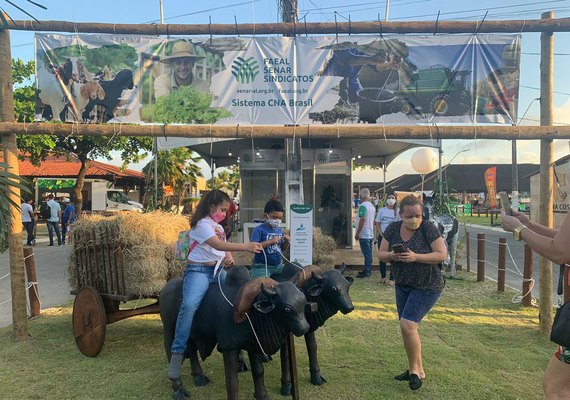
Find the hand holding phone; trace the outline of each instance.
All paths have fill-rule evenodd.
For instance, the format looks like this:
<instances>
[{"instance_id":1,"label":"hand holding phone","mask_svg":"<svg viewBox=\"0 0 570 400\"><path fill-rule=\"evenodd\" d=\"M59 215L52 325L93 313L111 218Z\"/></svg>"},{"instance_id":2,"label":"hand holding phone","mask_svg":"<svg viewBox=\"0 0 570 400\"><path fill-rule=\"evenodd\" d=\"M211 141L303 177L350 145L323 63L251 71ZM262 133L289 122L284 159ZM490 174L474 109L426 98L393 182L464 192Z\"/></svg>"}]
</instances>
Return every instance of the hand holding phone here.
<instances>
[{"instance_id":1,"label":"hand holding phone","mask_svg":"<svg viewBox=\"0 0 570 400\"><path fill-rule=\"evenodd\" d=\"M399 253L397 254L403 253L407 250L403 244L393 244L391 248L394 253Z\"/></svg>"},{"instance_id":2,"label":"hand holding phone","mask_svg":"<svg viewBox=\"0 0 570 400\"><path fill-rule=\"evenodd\" d=\"M510 216L514 215L513 214L510 201L506 192L500 192L499 194L501 205L502 210L504 211L506 215Z\"/></svg>"}]
</instances>

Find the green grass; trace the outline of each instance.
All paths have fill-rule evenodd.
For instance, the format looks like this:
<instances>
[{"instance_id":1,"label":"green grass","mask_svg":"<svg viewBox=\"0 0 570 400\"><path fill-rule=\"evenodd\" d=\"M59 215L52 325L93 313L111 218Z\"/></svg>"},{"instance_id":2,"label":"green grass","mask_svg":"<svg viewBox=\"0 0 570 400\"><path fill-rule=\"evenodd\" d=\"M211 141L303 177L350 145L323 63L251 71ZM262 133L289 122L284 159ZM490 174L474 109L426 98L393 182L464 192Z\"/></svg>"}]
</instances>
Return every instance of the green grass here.
<instances>
[{"instance_id":1,"label":"green grass","mask_svg":"<svg viewBox=\"0 0 570 400\"><path fill-rule=\"evenodd\" d=\"M351 286L351 293L356 309L351 314L335 316L317 333L321 371L328 381L323 387L310 386L307 359L302 338L296 340L301 399L346 400L407 399L542 399L541 377L554 349L548 339L538 333L537 308L525 308L511 303L512 293L496 294L494 282L476 283L474 274L460 273L461 280L450 280L439 302L421 325L424 361L427 378L419 392L411 392L405 383L395 381L392 377L408 367L401 341L394 303L394 289L378 284L378 278L358 280ZM71 329L71 310L68 306L46 310L40 318L29 322L30 340L17 343L10 338L11 328L0 329L0 399L170 399L170 386L166 373L167 367L162 342L162 326L158 315L136 317L108 325L105 346L98 358L85 358L76 348ZM216 353L202 364L205 371L212 379L210 386L199 388L192 387L188 364L184 364L184 380L191 392L191 399L216 400L225 398L223 366L220 354ZM279 395L279 364L277 355L273 362L265 365L268 393L274 399L285 398ZM251 399L253 395L251 374L240 374L240 399Z\"/></svg>"},{"instance_id":2,"label":"green grass","mask_svg":"<svg viewBox=\"0 0 570 400\"><path fill-rule=\"evenodd\" d=\"M473 216L467 215L458 214L457 216L459 223L466 223L479 225L486 226L491 226L491 217L483 214L479 217L475 214ZM500 224L500 219L495 216L493 218L493 223L497 225Z\"/></svg>"}]
</instances>

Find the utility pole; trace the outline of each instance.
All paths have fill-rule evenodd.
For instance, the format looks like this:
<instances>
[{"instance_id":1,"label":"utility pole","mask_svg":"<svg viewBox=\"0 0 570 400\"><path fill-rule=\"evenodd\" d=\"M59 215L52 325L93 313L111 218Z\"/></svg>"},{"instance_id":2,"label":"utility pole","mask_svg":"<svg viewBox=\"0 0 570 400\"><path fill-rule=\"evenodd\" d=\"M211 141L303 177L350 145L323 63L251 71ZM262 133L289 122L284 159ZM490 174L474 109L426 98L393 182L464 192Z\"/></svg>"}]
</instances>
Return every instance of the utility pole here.
<instances>
[{"instance_id":1,"label":"utility pole","mask_svg":"<svg viewBox=\"0 0 570 400\"><path fill-rule=\"evenodd\" d=\"M389 17L389 7L390 1L388 0L386 0L385 18L385 21L388 21Z\"/></svg>"},{"instance_id":2,"label":"utility pole","mask_svg":"<svg viewBox=\"0 0 570 400\"><path fill-rule=\"evenodd\" d=\"M518 211L519 204L518 177L517 151L517 141L512 139L512 183L511 202L512 208Z\"/></svg>"}]
</instances>

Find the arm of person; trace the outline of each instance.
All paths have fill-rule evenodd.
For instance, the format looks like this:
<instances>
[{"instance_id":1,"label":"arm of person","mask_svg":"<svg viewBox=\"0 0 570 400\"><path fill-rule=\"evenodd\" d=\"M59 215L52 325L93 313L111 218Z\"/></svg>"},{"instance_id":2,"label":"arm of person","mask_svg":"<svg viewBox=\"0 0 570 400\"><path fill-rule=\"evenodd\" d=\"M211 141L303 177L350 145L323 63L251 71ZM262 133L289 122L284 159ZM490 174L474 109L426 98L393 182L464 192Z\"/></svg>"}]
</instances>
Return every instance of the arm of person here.
<instances>
[{"instance_id":1,"label":"arm of person","mask_svg":"<svg viewBox=\"0 0 570 400\"><path fill-rule=\"evenodd\" d=\"M259 243L263 247L261 248L266 248L271 245L279 243L279 242L278 238L274 238L263 241L261 241L262 233L258 225L253 231L251 235L250 242L255 242Z\"/></svg>"},{"instance_id":2,"label":"arm of person","mask_svg":"<svg viewBox=\"0 0 570 400\"><path fill-rule=\"evenodd\" d=\"M392 261L394 258L394 252L390 251L389 252L390 247L390 243L386 240L382 240L380 247L378 250L378 256L381 262L385 262L384 263Z\"/></svg>"},{"instance_id":3,"label":"arm of person","mask_svg":"<svg viewBox=\"0 0 570 400\"><path fill-rule=\"evenodd\" d=\"M206 244L219 251L227 251L225 252L234 251L247 251L253 253L259 253L262 249L261 244L256 242L240 243L236 243L228 242L220 240L217 236L213 236L205 241Z\"/></svg>"},{"instance_id":4,"label":"arm of person","mask_svg":"<svg viewBox=\"0 0 570 400\"><path fill-rule=\"evenodd\" d=\"M282 251L283 251L287 250L290 246L290 240L291 240L289 235L283 235L283 242L281 246Z\"/></svg>"},{"instance_id":5,"label":"arm of person","mask_svg":"<svg viewBox=\"0 0 570 400\"><path fill-rule=\"evenodd\" d=\"M566 214L560 229L554 237L545 236L540 234L531 229L523 229L520 233L521 239L525 242L535 251L544 257L556 263L561 264L570 262L570 214ZM507 231L512 232L523 224L517 218L504 215L501 213L501 226Z\"/></svg>"},{"instance_id":6,"label":"arm of person","mask_svg":"<svg viewBox=\"0 0 570 400\"><path fill-rule=\"evenodd\" d=\"M447 251L443 237L439 237L432 242L431 241L430 247L433 252L425 254L416 253L409 249L406 250L406 252L395 255L394 258L397 261L406 262L404 263L416 262L426 264L433 264L433 265L441 263L445 261L447 257Z\"/></svg>"},{"instance_id":7,"label":"arm of person","mask_svg":"<svg viewBox=\"0 0 570 400\"><path fill-rule=\"evenodd\" d=\"M540 235L549 237L553 239L558 232L557 229L546 227L537 223L530 221L528 217L523 213L517 212L513 210L513 216L534 232Z\"/></svg>"},{"instance_id":8,"label":"arm of person","mask_svg":"<svg viewBox=\"0 0 570 400\"><path fill-rule=\"evenodd\" d=\"M231 253L232 252L226 251L225 257L223 261L224 265L228 266L235 265L235 262Z\"/></svg>"}]
</instances>

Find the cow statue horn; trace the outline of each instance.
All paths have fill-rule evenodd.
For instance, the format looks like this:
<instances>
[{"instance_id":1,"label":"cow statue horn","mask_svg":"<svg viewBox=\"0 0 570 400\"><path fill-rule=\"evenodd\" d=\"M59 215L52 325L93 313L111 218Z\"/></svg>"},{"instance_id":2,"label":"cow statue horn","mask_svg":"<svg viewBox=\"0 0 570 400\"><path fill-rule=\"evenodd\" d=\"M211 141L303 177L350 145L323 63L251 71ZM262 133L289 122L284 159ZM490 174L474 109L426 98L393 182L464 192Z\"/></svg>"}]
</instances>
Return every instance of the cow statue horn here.
<instances>
[{"instance_id":1,"label":"cow statue horn","mask_svg":"<svg viewBox=\"0 0 570 400\"><path fill-rule=\"evenodd\" d=\"M318 283L323 283L324 279L325 278L321 275L320 275L313 271L312 274L312 278Z\"/></svg>"},{"instance_id":2,"label":"cow statue horn","mask_svg":"<svg viewBox=\"0 0 570 400\"><path fill-rule=\"evenodd\" d=\"M276 290L271 288L267 288L264 284L265 283L261 283L261 292L267 296L270 297L276 296L277 294Z\"/></svg>"}]
</instances>

